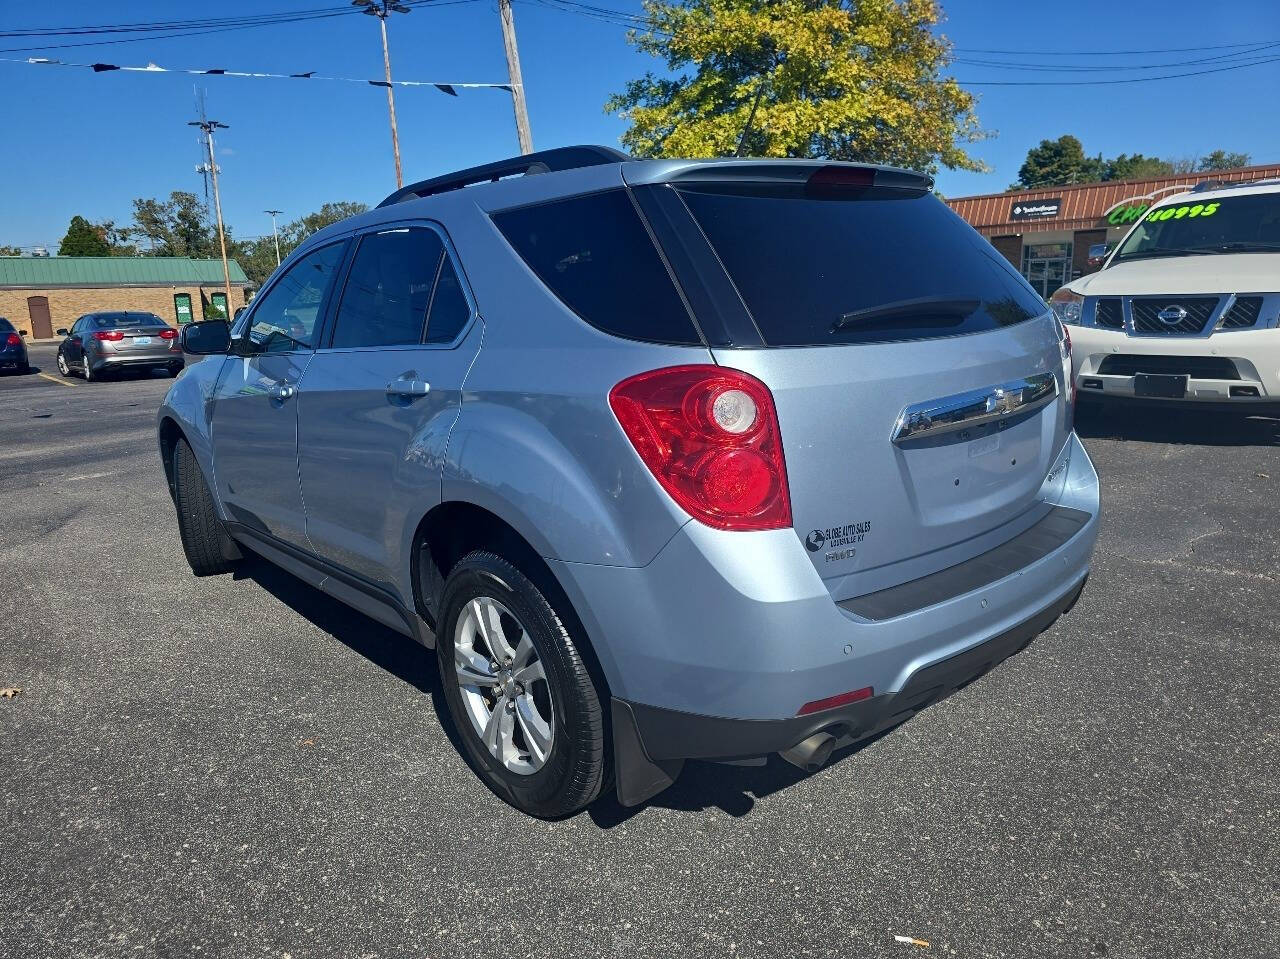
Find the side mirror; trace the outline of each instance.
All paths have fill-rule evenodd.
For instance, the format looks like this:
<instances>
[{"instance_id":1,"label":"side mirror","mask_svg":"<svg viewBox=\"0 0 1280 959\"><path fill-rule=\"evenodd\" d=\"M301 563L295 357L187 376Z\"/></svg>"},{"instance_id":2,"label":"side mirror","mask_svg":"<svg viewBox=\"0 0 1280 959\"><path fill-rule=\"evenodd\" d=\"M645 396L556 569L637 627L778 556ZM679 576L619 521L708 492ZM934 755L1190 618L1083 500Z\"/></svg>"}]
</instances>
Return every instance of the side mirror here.
<instances>
[{"instance_id":1,"label":"side mirror","mask_svg":"<svg viewBox=\"0 0 1280 959\"><path fill-rule=\"evenodd\" d=\"M28 331L24 330L20 330L19 335L23 337L27 337L29 335Z\"/></svg>"},{"instance_id":2,"label":"side mirror","mask_svg":"<svg viewBox=\"0 0 1280 959\"><path fill-rule=\"evenodd\" d=\"M56 334L62 336L68 336L68 328L59 328L56 330Z\"/></svg>"},{"instance_id":3,"label":"side mirror","mask_svg":"<svg viewBox=\"0 0 1280 959\"><path fill-rule=\"evenodd\" d=\"M247 308L247 306L240 306L234 311L233 319L238 319L241 315Z\"/></svg>"},{"instance_id":4,"label":"side mirror","mask_svg":"<svg viewBox=\"0 0 1280 959\"><path fill-rule=\"evenodd\" d=\"M230 326L225 320L212 320L200 322L189 323L183 326L180 336L183 352L195 355L205 355L224 354L228 352L231 344Z\"/></svg>"}]
</instances>

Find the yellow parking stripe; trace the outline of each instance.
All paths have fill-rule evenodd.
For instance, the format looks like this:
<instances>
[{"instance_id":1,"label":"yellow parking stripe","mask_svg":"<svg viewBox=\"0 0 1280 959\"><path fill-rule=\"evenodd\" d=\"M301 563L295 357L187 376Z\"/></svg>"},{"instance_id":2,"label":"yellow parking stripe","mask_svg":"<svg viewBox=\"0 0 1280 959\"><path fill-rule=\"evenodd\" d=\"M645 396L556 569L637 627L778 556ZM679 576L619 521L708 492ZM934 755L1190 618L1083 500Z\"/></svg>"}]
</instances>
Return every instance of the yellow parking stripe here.
<instances>
[{"instance_id":1,"label":"yellow parking stripe","mask_svg":"<svg viewBox=\"0 0 1280 959\"><path fill-rule=\"evenodd\" d=\"M36 375L40 377L63 386L69 387L73 387L74 384L62 378L43 372L38 372Z\"/></svg>"}]
</instances>

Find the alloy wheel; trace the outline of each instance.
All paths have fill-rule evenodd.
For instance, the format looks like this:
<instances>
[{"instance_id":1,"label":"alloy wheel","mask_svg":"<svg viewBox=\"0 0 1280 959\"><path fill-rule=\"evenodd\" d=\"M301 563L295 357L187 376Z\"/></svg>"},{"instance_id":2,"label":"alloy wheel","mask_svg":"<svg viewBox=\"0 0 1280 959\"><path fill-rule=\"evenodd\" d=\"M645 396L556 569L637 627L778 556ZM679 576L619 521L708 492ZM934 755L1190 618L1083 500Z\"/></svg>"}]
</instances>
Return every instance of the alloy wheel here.
<instances>
[{"instance_id":1,"label":"alloy wheel","mask_svg":"<svg viewBox=\"0 0 1280 959\"><path fill-rule=\"evenodd\" d=\"M69 368L63 353L59 352L57 356L57 365L60 373L65 376L70 374Z\"/></svg>"},{"instance_id":2,"label":"alloy wheel","mask_svg":"<svg viewBox=\"0 0 1280 959\"><path fill-rule=\"evenodd\" d=\"M542 662L526 629L507 607L492 597L480 596L469 601L458 617L454 638L454 661L463 707L486 750L510 772L529 776L543 767L551 751L556 730L550 689Z\"/></svg>"}]
</instances>

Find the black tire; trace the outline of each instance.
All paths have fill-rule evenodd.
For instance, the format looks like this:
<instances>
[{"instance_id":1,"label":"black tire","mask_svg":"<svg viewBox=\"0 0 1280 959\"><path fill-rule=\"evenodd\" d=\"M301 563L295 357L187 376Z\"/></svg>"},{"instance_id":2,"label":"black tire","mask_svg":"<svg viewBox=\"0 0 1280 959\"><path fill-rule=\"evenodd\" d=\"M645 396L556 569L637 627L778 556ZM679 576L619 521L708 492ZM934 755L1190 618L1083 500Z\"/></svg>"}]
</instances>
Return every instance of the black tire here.
<instances>
[{"instance_id":1,"label":"black tire","mask_svg":"<svg viewBox=\"0 0 1280 959\"><path fill-rule=\"evenodd\" d=\"M23 361L17 368L18 375L26 375L31 373L31 367L29 361Z\"/></svg>"},{"instance_id":2,"label":"black tire","mask_svg":"<svg viewBox=\"0 0 1280 959\"><path fill-rule=\"evenodd\" d=\"M444 696L467 761L494 793L516 808L540 819L556 819L575 813L592 803L608 783L611 759L601 695L591 677L577 642L540 589L522 572L504 558L486 551L475 551L464 557L452 570L444 586L436 647ZM465 710L454 661L454 640L460 614L470 601L483 595L498 600L520 621L531 640L545 672L555 726L550 750L542 767L527 776L512 772L488 752Z\"/></svg>"},{"instance_id":3,"label":"black tire","mask_svg":"<svg viewBox=\"0 0 1280 959\"><path fill-rule=\"evenodd\" d=\"M239 550L216 515L212 497L192 450L185 439L179 439L174 450L174 495L181 541L187 560L195 576L208 576L230 572L241 557Z\"/></svg>"},{"instance_id":4,"label":"black tire","mask_svg":"<svg viewBox=\"0 0 1280 959\"><path fill-rule=\"evenodd\" d=\"M172 365L166 368L167 374L172 378L176 378L183 370L183 365Z\"/></svg>"}]
</instances>

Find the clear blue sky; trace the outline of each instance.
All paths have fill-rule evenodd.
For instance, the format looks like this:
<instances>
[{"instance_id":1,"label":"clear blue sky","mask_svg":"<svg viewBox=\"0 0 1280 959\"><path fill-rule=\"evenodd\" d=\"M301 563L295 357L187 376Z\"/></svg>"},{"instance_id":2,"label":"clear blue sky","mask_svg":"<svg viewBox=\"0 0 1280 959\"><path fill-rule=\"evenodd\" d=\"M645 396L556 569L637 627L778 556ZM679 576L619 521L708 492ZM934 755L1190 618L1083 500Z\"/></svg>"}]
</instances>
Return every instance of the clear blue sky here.
<instances>
[{"instance_id":1,"label":"clear blue sky","mask_svg":"<svg viewBox=\"0 0 1280 959\"><path fill-rule=\"evenodd\" d=\"M57 244L73 214L127 223L133 197L202 190L193 119L193 85L206 88L210 116L231 125L219 139L225 215L239 237L270 232L264 208L281 208L287 221L332 200L378 201L395 187L383 90L354 84L134 74L0 63L0 111L6 138L0 153L0 244ZM1220 148L1251 153L1256 163L1280 160L1280 61L1240 70L1150 83L1087 87L979 87L978 116L994 137L972 150L993 168L990 174L942 172L938 186L950 196L1001 190L1013 180L1027 149L1043 138L1073 132L1090 152L1185 156ZM961 50L1023 50L1022 63L1179 63L1225 52L1050 58L1048 51L1148 49L1272 41L1278 45L1262 55L1280 55L1280 5L1274 0L1235 0L1210 9L1189 0L1028 4L1023 0L950 0L942 29ZM532 0L514 0L536 148L583 142L615 144L624 124L601 110L606 97L653 64L626 45L623 26L553 10ZM190 37L38 51L0 52L0 57L50 56L73 61L294 73L308 70L355 77L380 77L382 68L377 26L372 17L352 16ZM502 91L464 91L454 99L431 89L399 90L396 97L407 181L517 153L510 98ZM497 3L475 0L395 16L389 25L396 78L441 81L506 81ZM57 4L4 4L0 31L342 7L342 0L228 0L220 5L75 0ZM952 71L961 80L1046 80L1065 76L958 65ZM637 13L639 0L593 0L598 5ZM0 37L0 51L44 41ZM61 37L51 43L82 42L93 37ZM1204 69L1213 63L1150 73Z\"/></svg>"}]
</instances>

